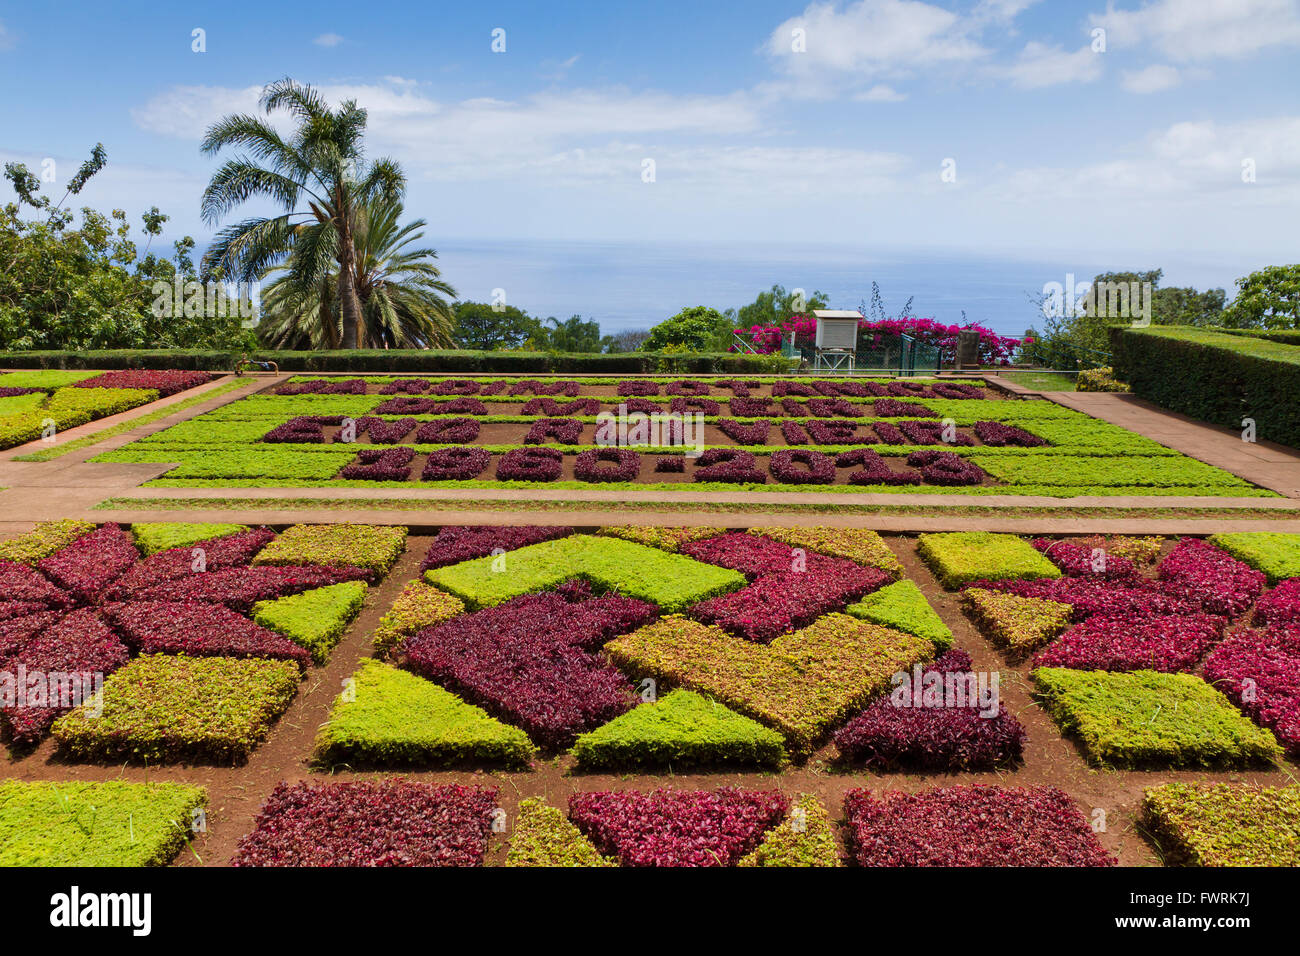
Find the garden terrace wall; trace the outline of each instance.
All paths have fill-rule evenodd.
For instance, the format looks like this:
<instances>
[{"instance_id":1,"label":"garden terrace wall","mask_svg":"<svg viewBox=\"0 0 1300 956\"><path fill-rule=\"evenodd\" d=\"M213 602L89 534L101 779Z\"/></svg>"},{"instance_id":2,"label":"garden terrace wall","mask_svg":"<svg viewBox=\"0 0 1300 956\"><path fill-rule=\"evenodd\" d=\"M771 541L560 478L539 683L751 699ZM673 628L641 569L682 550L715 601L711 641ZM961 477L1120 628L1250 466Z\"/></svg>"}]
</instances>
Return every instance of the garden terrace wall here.
<instances>
[{"instance_id":1,"label":"garden terrace wall","mask_svg":"<svg viewBox=\"0 0 1300 956\"><path fill-rule=\"evenodd\" d=\"M1254 419L1257 438L1300 448L1300 346L1258 338L1183 327L1134 329L1123 327L1111 331L1115 375L1130 384L1132 394L1189 416L1235 430L1243 430L1243 419Z\"/></svg>"}]
</instances>

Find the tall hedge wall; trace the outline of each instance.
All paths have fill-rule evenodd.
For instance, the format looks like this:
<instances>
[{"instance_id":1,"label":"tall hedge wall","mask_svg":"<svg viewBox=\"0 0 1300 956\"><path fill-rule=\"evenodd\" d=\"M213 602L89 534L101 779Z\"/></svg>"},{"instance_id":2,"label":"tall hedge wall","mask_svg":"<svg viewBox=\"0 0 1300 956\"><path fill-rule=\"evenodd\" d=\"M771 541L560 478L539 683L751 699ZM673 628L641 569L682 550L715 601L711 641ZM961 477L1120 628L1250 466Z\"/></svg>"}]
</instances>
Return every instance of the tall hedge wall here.
<instances>
[{"instance_id":1,"label":"tall hedge wall","mask_svg":"<svg viewBox=\"0 0 1300 956\"><path fill-rule=\"evenodd\" d=\"M527 374L550 373L648 373L657 372L754 374L779 370L773 358L724 353L623 353L607 354L440 350L339 350L335 351L263 351L250 354L254 360L275 361L283 371L322 372L486 372ZM243 354L237 352L186 350L105 350L97 351L44 351L0 352L0 368L120 369L124 368L232 370Z\"/></svg>"},{"instance_id":2,"label":"tall hedge wall","mask_svg":"<svg viewBox=\"0 0 1300 956\"><path fill-rule=\"evenodd\" d=\"M1256 422L1256 437L1300 448L1300 347L1261 338L1186 327L1153 327L1142 329L1121 327L1110 330L1115 376L1129 383L1133 394L1195 418L1237 430L1243 429L1243 419L1250 418Z\"/></svg>"}]
</instances>

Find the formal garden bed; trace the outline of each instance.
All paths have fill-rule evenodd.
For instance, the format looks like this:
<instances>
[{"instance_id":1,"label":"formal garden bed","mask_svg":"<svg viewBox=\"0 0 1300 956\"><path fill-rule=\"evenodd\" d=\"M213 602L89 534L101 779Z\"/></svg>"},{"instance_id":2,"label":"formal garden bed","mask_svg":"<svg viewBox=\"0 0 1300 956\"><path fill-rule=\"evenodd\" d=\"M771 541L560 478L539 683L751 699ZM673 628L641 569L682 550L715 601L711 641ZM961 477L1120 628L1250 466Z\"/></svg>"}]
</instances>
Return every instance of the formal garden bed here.
<instances>
[{"instance_id":1,"label":"formal garden bed","mask_svg":"<svg viewBox=\"0 0 1300 956\"><path fill-rule=\"evenodd\" d=\"M173 465L149 484L165 487L364 487L622 489L678 491L741 490L1047 495L1271 496L1275 493L1139 435L1051 402L1010 398L976 380L914 380L734 378L541 379L401 377L387 376L315 378L298 376L98 456L95 461Z\"/></svg>"},{"instance_id":2,"label":"formal garden bed","mask_svg":"<svg viewBox=\"0 0 1300 956\"><path fill-rule=\"evenodd\" d=\"M1188 864L1286 861L1295 824L1292 772L1300 741L1300 580L1285 574L1297 538L1268 532L1217 539L1116 536L1044 538L969 532L886 538L866 530L822 528L446 527L431 535L366 525L102 524L62 520L0 543L0 672L98 674L103 689L85 701L12 698L0 710L11 766L25 779L0 785L0 856L11 862L193 863L218 849L236 865L1108 865L1143 854ZM1094 826L1098 795L1086 784L1090 765L1112 770L1107 787L1142 835L1141 849ZM208 828L207 807L251 786L258 792L244 817ZM74 768L125 767L129 779L109 785L70 781ZM139 834L125 843L113 828L122 813ZM204 768L205 787L183 785L191 768Z\"/></svg>"}]
</instances>

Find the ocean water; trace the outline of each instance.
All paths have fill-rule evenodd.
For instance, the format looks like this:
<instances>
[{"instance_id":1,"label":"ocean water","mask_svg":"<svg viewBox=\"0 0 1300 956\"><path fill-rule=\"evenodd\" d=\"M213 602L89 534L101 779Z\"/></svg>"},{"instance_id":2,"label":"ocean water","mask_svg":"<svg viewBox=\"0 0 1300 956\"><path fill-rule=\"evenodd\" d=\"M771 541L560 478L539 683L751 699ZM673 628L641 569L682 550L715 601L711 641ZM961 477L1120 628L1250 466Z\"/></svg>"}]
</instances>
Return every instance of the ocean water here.
<instances>
[{"instance_id":1,"label":"ocean water","mask_svg":"<svg viewBox=\"0 0 1300 956\"><path fill-rule=\"evenodd\" d=\"M956 324L965 316L1002 334L1019 336L1028 326L1042 323L1028 295L1040 293L1045 283L1066 281L1060 262L1038 263L958 255L901 254L837 246L783 245L772 243L505 241L450 240L437 244L442 272L464 300L491 301L494 289L503 289L507 303L539 316L564 319L576 313L599 321L603 332L648 328L687 306L706 305L720 310L752 302L758 293L778 283L789 289L819 290L828 294L831 308L857 308L862 301L870 302L872 281L878 282L887 313L895 316L912 296L911 314ZM1105 269L1093 262L1071 263L1081 281Z\"/></svg>"}]
</instances>

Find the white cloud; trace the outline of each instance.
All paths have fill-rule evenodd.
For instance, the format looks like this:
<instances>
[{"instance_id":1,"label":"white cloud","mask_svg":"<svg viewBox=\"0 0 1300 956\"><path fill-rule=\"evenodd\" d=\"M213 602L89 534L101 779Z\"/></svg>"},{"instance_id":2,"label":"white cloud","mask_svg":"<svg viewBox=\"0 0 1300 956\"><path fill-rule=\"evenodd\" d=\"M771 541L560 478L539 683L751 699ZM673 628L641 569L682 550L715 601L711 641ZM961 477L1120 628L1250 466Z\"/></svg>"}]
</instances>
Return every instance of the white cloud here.
<instances>
[{"instance_id":1,"label":"white cloud","mask_svg":"<svg viewBox=\"0 0 1300 956\"><path fill-rule=\"evenodd\" d=\"M1124 71L1122 75L1122 86L1131 93L1148 94L1172 89L1180 84L1181 77L1177 69L1167 65L1155 64L1138 71Z\"/></svg>"},{"instance_id":2,"label":"white cloud","mask_svg":"<svg viewBox=\"0 0 1300 956\"><path fill-rule=\"evenodd\" d=\"M336 33L328 32L314 38L312 42L316 45L327 48L332 48L337 46L344 42L344 37Z\"/></svg>"},{"instance_id":3,"label":"white cloud","mask_svg":"<svg viewBox=\"0 0 1300 956\"><path fill-rule=\"evenodd\" d=\"M1039 42L1028 42L1015 62L1007 66L996 68L995 72L1007 78L1015 85L1022 88L1031 89L1076 82L1092 82L1100 77L1102 70L1101 56L1087 46L1068 54L1059 46L1049 46Z\"/></svg>"},{"instance_id":4,"label":"white cloud","mask_svg":"<svg viewBox=\"0 0 1300 956\"><path fill-rule=\"evenodd\" d=\"M1118 48L1151 45L1171 59L1181 62L1246 56L1271 47L1300 45L1300 5L1294 0L1157 0L1136 10L1117 10L1111 5L1104 14L1092 15L1091 22L1106 29L1108 45Z\"/></svg>"},{"instance_id":5,"label":"white cloud","mask_svg":"<svg viewBox=\"0 0 1300 956\"><path fill-rule=\"evenodd\" d=\"M907 96L884 84L877 84L854 95L855 100L867 102L899 102L905 100Z\"/></svg>"}]
</instances>

